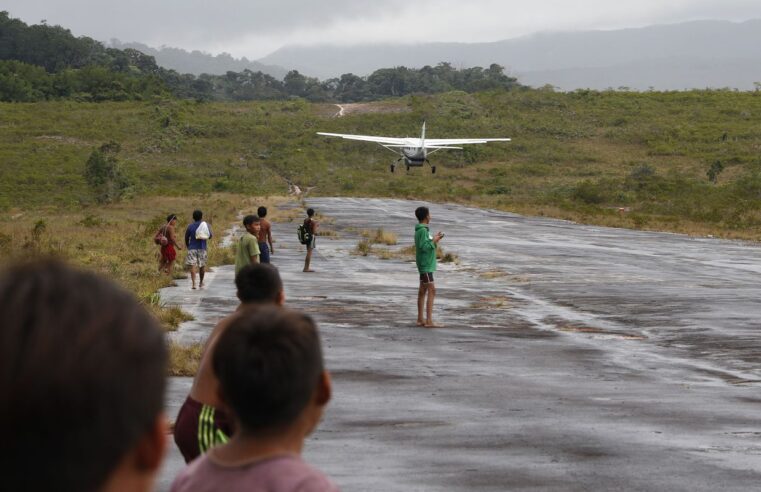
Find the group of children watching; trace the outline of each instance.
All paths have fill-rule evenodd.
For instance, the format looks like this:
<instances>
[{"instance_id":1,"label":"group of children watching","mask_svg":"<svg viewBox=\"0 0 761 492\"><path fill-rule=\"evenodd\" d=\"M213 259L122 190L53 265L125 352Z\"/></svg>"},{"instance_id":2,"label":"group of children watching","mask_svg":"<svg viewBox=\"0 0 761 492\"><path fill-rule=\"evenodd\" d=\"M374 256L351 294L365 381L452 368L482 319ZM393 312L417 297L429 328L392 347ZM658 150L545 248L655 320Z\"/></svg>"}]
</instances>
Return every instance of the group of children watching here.
<instances>
[{"instance_id":1,"label":"group of children watching","mask_svg":"<svg viewBox=\"0 0 761 492\"><path fill-rule=\"evenodd\" d=\"M275 252L272 245L271 224L265 218L268 210L264 207L259 207L257 215L248 215L243 218L244 233L239 238L236 250L235 265L236 275L245 265L270 262L270 254ZM315 272L310 268L312 253L316 246L316 235L319 225L314 217L315 213L314 209L307 208L307 217L303 223L308 239L302 243L307 247L303 272Z\"/></svg>"},{"instance_id":2,"label":"group of children watching","mask_svg":"<svg viewBox=\"0 0 761 492\"><path fill-rule=\"evenodd\" d=\"M168 422L163 410L168 356L164 334L157 322L131 294L98 275L73 268L55 259L13 266L0 276L0 411L0 419L8 424L4 437L10 453L0 462L0 478L4 490L111 491L150 491L167 447ZM199 491L338 491L327 477L300 459L305 438L315 429L331 396L331 381L324 366L317 326L311 317L282 307L286 298L278 269L257 259L273 249L269 223L261 236L266 208L260 207L257 215L243 218L247 234L239 245L235 280L239 305L235 312L219 321L207 339L192 387L178 414L174 428L174 440L188 465L174 480L172 492ZM429 233L430 211L422 206L414 211L419 223L415 232L416 261L420 275L417 325L433 328L432 312L435 290L436 248L444 233ZM196 237L193 257L203 285L206 247ZM202 212L195 211L184 242L190 247L189 233L201 226ZM304 223L314 239L317 226L312 208ZM313 242L308 244L304 271L308 271ZM166 223L173 228L177 216L169 216Z\"/></svg>"},{"instance_id":3,"label":"group of children watching","mask_svg":"<svg viewBox=\"0 0 761 492\"><path fill-rule=\"evenodd\" d=\"M0 276L0 416L8 424L3 438L9 451L0 463L3 490L34 491L149 491L152 487L166 451L168 428L164 407L168 355L163 330L133 296L107 279L53 260L13 266ZM186 460L196 459L174 479L172 491L336 491L336 486L320 472L306 465L300 457L305 438L314 430L331 395L330 379L325 369L317 327L311 317L282 307L284 296L278 271L270 265L260 264L243 267L236 277L240 308L220 322L209 337L194 384L175 424L175 438Z\"/></svg>"},{"instance_id":4,"label":"group of children watching","mask_svg":"<svg viewBox=\"0 0 761 492\"><path fill-rule=\"evenodd\" d=\"M237 250L236 259L236 273L245 265L253 263L270 263L270 256L274 251L271 230L271 225L267 219L267 207L259 206L256 215L247 215L243 221L245 230ZM212 236L211 226L203 218L203 212L195 209L192 214L193 221L187 226L184 236L184 244L187 249L187 253L184 265L190 271L191 289L196 290L196 275L199 280L198 287L203 289L208 255L208 247L207 242ZM155 240L159 247L159 273L171 274L178 250L183 249L177 239L176 227L178 222L177 214L169 214L166 219L166 223L162 225L156 235Z\"/></svg>"}]
</instances>

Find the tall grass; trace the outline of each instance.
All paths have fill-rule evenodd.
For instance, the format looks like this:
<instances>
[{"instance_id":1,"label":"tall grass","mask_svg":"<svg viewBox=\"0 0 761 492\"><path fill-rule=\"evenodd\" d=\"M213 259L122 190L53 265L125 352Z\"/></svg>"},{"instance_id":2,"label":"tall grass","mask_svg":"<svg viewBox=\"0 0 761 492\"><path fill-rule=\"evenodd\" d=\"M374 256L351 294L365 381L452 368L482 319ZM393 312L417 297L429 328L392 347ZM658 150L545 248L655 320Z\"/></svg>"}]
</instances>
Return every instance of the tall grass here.
<instances>
[{"instance_id":1,"label":"tall grass","mask_svg":"<svg viewBox=\"0 0 761 492\"><path fill-rule=\"evenodd\" d=\"M143 198L105 206L83 208L78 210L43 208L0 214L0 263L29 260L44 256L55 256L74 264L99 272L113 279L132 292L148 308L153 311L167 330L175 329L180 322L190 318L176 306L165 306L157 293L159 289L172 285L176 278L158 274L158 248L151 239L169 213L177 213L181 219L178 229L180 239L193 209L201 207L216 233L210 244L210 265L218 265L229 260L229 253L217 245L225 230L236 216L242 198L229 195L210 195L205 197ZM174 269L179 273L184 255L181 251Z\"/></svg>"},{"instance_id":2,"label":"tall grass","mask_svg":"<svg viewBox=\"0 0 761 492\"><path fill-rule=\"evenodd\" d=\"M178 343L172 342L169 347L170 358L169 363L169 376L184 377L193 377L197 372L203 352L203 344L198 343L189 345L183 345Z\"/></svg>"},{"instance_id":3,"label":"tall grass","mask_svg":"<svg viewBox=\"0 0 761 492\"><path fill-rule=\"evenodd\" d=\"M395 233L389 231L385 231L383 228L379 228L373 231L367 230L363 230L361 234L369 243L374 244L397 245L397 237Z\"/></svg>"}]
</instances>

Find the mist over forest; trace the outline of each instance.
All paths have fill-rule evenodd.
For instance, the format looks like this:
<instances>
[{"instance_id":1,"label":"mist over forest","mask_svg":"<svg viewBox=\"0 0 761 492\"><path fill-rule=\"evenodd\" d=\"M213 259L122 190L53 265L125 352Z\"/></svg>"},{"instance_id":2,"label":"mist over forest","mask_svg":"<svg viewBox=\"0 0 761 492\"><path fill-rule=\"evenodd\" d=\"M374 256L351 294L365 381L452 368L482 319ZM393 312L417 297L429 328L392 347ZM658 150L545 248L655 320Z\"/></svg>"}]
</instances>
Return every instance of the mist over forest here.
<instances>
[{"instance_id":1,"label":"mist over forest","mask_svg":"<svg viewBox=\"0 0 761 492\"><path fill-rule=\"evenodd\" d=\"M638 90L672 90L716 88L754 89L754 83L761 80L761 19L743 22L715 21L699 21L622 30L574 32L547 32L489 43L448 43L294 46L287 46L263 58L258 62L289 67L307 75L325 78L348 71L360 75L367 74L380 67L398 66L419 67L444 61L456 67L465 67L495 63L505 67L508 74L517 78L522 84L539 87L549 84L562 90L589 89L602 90L623 87Z\"/></svg>"},{"instance_id":2,"label":"mist over forest","mask_svg":"<svg viewBox=\"0 0 761 492\"><path fill-rule=\"evenodd\" d=\"M260 71L281 80L290 69L321 80L339 78L347 72L362 77L382 68L395 67L420 68L445 62L455 68L484 67L497 63L522 84L533 87L552 86L560 90L592 89L679 90L712 88L755 89L755 82L761 81L761 53L755 48L761 44L761 19L738 23L726 21L700 21L607 31L565 32L546 32L488 43L397 43L297 46L285 46L256 61L223 53L216 55L165 46L154 48L141 43L111 40L110 46L117 48L132 48L154 57L160 66L183 73L224 75L227 71Z\"/></svg>"}]
</instances>

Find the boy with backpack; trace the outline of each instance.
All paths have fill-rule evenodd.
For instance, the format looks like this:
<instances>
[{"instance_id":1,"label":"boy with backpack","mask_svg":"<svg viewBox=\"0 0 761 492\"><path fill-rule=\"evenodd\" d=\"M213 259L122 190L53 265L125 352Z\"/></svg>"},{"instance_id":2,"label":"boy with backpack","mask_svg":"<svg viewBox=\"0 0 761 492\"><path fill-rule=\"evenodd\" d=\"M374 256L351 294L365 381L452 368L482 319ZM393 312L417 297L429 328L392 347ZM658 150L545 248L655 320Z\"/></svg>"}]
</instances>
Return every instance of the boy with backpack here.
<instances>
[{"instance_id":1,"label":"boy with backpack","mask_svg":"<svg viewBox=\"0 0 761 492\"><path fill-rule=\"evenodd\" d=\"M299 228L299 238L302 244L306 246L307 250L303 272L314 272L310 268L310 266L312 251L316 246L316 232L319 224L313 217L315 213L314 209L308 207L307 212L307 217Z\"/></svg>"},{"instance_id":2,"label":"boy with backpack","mask_svg":"<svg viewBox=\"0 0 761 492\"><path fill-rule=\"evenodd\" d=\"M235 423L236 431L228 443L214 448L193 462L175 478L171 492L207 491L241 492L253 490L287 492L307 491L314 492L337 492L337 488L324 474L306 464L301 457L305 439L316 427L331 396L330 378L324 367L317 327L311 317L284 308L264 307L257 310L242 310L220 336L213 354L213 367L220 384L219 393Z\"/></svg>"}]
</instances>

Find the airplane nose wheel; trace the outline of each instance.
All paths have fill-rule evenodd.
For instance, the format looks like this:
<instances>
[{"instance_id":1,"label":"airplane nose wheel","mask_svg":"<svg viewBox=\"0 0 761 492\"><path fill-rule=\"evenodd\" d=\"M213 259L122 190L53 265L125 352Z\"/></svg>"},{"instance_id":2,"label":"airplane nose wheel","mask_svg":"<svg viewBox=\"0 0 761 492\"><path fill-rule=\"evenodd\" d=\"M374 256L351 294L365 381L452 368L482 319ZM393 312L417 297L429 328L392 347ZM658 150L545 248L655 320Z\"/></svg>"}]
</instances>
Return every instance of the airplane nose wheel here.
<instances>
[{"instance_id":1,"label":"airplane nose wheel","mask_svg":"<svg viewBox=\"0 0 761 492\"><path fill-rule=\"evenodd\" d=\"M395 169L395 165L391 163L390 168L391 173L394 173Z\"/></svg>"},{"instance_id":2,"label":"airplane nose wheel","mask_svg":"<svg viewBox=\"0 0 761 492\"><path fill-rule=\"evenodd\" d=\"M432 174L435 174L436 172L436 166L432 166L431 169Z\"/></svg>"}]
</instances>

